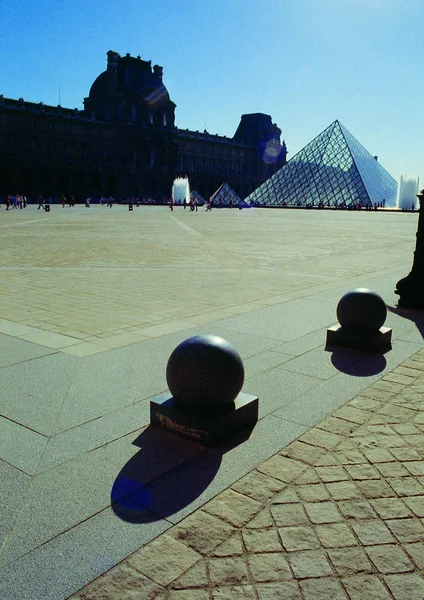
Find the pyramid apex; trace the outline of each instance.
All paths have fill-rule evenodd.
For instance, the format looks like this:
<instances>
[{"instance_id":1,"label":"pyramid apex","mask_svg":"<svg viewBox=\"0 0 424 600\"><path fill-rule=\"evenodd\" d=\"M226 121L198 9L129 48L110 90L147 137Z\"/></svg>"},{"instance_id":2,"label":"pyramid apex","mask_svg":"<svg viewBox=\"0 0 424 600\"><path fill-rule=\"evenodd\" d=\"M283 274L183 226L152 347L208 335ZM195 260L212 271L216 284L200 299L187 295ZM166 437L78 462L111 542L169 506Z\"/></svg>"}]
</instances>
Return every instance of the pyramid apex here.
<instances>
[{"instance_id":1,"label":"pyramid apex","mask_svg":"<svg viewBox=\"0 0 424 600\"><path fill-rule=\"evenodd\" d=\"M393 178L340 122L336 119L271 177L249 196L247 200L256 205L281 206L330 207L347 206L358 207L385 201L386 206L396 205L397 183Z\"/></svg>"}]
</instances>

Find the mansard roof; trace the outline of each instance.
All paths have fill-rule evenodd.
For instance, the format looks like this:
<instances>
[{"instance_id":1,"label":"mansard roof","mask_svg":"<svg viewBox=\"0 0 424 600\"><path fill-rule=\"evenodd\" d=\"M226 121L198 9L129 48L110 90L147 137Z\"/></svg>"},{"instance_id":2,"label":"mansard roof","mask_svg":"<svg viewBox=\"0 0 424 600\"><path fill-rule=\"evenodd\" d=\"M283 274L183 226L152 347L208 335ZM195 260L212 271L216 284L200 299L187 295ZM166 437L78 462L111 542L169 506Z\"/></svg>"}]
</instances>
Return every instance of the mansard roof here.
<instances>
[{"instance_id":1,"label":"mansard roof","mask_svg":"<svg viewBox=\"0 0 424 600\"><path fill-rule=\"evenodd\" d=\"M93 83L90 89L89 96L90 100L106 100L119 95L136 94L143 98L149 103L156 104L166 102L170 100L168 92L162 81L162 76L163 68L157 65L152 66L150 61L141 60L140 56L135 58L127 54L122 57L117 53L113 51L109 51L107 69L98 76Z\"/></svg>"}]
</instances>

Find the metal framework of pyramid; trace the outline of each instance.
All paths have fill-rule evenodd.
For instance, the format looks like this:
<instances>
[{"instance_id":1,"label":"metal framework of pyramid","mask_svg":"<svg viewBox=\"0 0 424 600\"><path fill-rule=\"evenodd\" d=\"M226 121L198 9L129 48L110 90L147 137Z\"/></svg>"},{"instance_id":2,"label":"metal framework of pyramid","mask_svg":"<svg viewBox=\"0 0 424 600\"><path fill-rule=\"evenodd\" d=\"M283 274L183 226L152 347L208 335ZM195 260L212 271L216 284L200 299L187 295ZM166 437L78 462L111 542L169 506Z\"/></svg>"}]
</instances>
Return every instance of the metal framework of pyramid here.
<instances>
[{"instance_id":1,"label":"metal framework of pyramid","mask_svg":"<svg viewBox=\"0 0 424 600\"><path fill-rule=\"evenodd\" d=\"M340 122L336 120L289 161L284 166L246 198L246 202L258 206L325 206L338 207L365 206L376 203L388 207L396 205L397 190L398 186L397 182L380 164L354 137Z\"/></svg>"},{"instance_id":2,"label":"metal framework of pyramid","mask_svg":"<svg viewBox=\"0 0 424 600\"><path fill-rule=\"evenodd\" d=\"M213 203L214 207L229 207L231 204L233 207L237 207L240 205L245 205L245 204L233 189L227 183L223 183L214 194L210 197L210 201Z\"/></svg>"}]
</instances>

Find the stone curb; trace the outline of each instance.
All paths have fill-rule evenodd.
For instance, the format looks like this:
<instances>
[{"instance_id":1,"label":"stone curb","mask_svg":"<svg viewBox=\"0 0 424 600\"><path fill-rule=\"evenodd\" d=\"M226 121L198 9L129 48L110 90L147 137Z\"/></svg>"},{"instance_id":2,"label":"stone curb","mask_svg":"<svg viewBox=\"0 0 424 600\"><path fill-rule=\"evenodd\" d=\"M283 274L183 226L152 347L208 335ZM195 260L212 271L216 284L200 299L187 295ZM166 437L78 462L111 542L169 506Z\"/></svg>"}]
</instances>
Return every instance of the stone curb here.
<instances>
[{"instance_id":1,"label":"stone curb","mask_svg":"<svg viewBox=\"0 0 424 600\"><path fill-rule=\"evenodd\" d=\"M71 597L75 600L121 600L135 598L166 600L262 600L281 599L422 600L424 592L424 348L375 383L326 419L257 467L192 514Z\"/></svg>"}]
</instances>

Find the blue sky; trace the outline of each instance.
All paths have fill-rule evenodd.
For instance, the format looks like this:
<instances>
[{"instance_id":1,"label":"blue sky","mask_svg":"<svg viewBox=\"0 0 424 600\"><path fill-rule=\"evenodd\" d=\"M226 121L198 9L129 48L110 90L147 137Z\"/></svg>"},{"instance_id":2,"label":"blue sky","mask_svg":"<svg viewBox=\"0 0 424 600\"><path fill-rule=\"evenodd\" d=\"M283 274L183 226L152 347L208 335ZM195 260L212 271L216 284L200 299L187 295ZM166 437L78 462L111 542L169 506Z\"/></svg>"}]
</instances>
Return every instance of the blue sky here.
<instances>
[{"instance_id":1,"label":"blue sky","mask_svg":"<svg viewBox=\"0 0 424 600\"><path fill-rule=\"evenodd\" d=\"M60 99L63 106L80 109L93 81L106 67L106 52L111 49L123 54L129 52L164 67L164 82L176 107L176 123L178 127L211 132L232 137L243 113L262 112L269 114L282 130L291 157L337 118L367 148L397 180L401 174L420 174L420 188L424 187L424 69L423 0L128 0L114 1L0 0L1 51L0 92L3 96L57 105Z\"/></svg>"}]
</instances>

